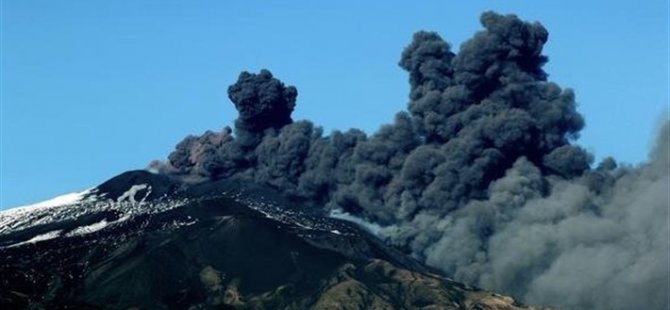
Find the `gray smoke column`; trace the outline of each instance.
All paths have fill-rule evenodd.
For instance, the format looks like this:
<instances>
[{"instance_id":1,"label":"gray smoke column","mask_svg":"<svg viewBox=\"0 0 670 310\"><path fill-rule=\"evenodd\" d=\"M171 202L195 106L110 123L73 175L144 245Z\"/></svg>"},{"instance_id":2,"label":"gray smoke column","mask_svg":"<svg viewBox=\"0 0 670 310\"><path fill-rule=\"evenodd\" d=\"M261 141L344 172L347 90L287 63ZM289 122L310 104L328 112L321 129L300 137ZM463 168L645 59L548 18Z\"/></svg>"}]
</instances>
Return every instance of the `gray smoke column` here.
<instances>
[{"instance_id":1,"label":"gray smoke column","mask_svg":"<svg viewBox=\"0 0 670 310\"><path fill-rule=\"evenodd\" d=\"M178 144L167 162L152 164L159 171L191 181L230 178L271 187L305 208L317 208L370 227L384 239L433 266L439 267L459 280L510 294L535 304L564 306L568 309L598 309L668 309L668 172L668 133L667 125L649 162L639 167L617 167L616 161L608 159L592 170L592 155L573 143L585 123L577 111L574 92L549 81L543 66L549 59L541 52L550 35L540 23L522 21L516 16L485 12L480 19L483 29L461 45L457 52L435 32L418 32L402 53L399 65L409 73L410 92L407 111L398 111L394 120L370 135L356 129L324 135L323 130L306 120L294 121L290 118L298 97L296 89L279 81L266 69L257 74L244 72L227 91L239 114L233 128L188 137Z\"/></svg>"},{"instance_id":2,"label":"gray smoke column","mask_svg":"<svg viewBox=\"0 0 670 310\"><path fill-rule=\"evenodd\" d=\"M445 216L437 216L428 212L421 212L411 221L380 228L379 235L401 244L409 240L413 251L431 265L443 269L457 279L489 289L506 292L520 297L528 303L558 306L565 309L668 309L668 294L670 287L670 256L668 213L670 202L670 160L669 156L670 124L666 122L648 162L638 167L590 171L579 179L571 180L555 177L543 177L540 170L524 158L519 159L502 177L490 185L487 199L471 201L460 209ZM547 181L549 185L549 194L544 194Z\"/></svg>"}]
</instances>

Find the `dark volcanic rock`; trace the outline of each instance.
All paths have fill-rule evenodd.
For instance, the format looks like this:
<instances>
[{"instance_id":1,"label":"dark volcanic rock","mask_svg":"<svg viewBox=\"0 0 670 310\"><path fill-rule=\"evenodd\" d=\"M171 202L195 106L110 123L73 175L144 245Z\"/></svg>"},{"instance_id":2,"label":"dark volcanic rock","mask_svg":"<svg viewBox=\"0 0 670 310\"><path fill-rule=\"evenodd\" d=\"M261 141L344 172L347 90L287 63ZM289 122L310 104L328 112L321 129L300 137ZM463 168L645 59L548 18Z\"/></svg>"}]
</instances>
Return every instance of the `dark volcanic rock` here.
<instances>
[{"instance_id":1,"label":"dark volcanic rock","mask_svg":"<svg viewBox=\"0 0 670 310\"><path fill-rule=\"evenodd\" d=\"M437 272L386 246L376 238L348 223L311 214L270 201L272 194L250 186L244 191L238 186L231 192L232 185L216 184L185 185L167 178L136 171L122 174L101 185L84 202L35 212L35 222L28 221L0 236L0 309L517 309L514 300L468 287L450 280ZM147 191L130 202L116 201L127 196L131 188L141 188ZM219 192L224 185L229 190Z\"/></svg>"},{"instance_id":2,"label":"dark volcanic rock","mask_svg":"<svg viewBox=\"0 0 670 310\"><path fill-rule=\"evenodd\" d=\"M149 200L153 200L170 195L176 194L183 187L182 183L172 178L165 175L152 173L142 170L131 170L123 173L110 179L97 187L95 193L90 194L116 201L126 193L129 189L128 184L141 185L146 185L134 193L134 198L138 200L142 199Z\"/></svg>"}]
</instances>

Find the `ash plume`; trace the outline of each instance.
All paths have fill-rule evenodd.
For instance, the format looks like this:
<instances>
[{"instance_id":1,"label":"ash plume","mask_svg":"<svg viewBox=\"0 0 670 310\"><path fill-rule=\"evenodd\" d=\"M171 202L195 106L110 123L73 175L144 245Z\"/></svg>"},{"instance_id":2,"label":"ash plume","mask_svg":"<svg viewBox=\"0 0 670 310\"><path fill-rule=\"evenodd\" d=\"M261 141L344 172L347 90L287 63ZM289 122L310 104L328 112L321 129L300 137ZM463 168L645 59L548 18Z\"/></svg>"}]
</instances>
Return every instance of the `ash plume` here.
<instances>
[{"instance_id":1,"label":"ash plume","mask_svg":"<svg viewBox=\"0 0 670 310\"><path fill-rule=\"evenodd\" d=\"M242 145L249 146L254 146L263 135L264 130L271 128L277 129L292 123L291 114L295 106L297 91L295 87L291 86L287 87L267 70L261 70L260 74L241 73L237 82L229 87L228 96L233 103L239 114L235 122L236 133Z\"/></svg>"},{"instance_id":2,"label":"ash plume","mask_svg":"<svg viewBox=\"0 0 670 310\"><path fill-rule=\"evenodd\" d=\"M491 183L486 199L474 200L446 216L438 216L429 212L421 212L410 223L404 222L382 228L379 234L396 243L404 244L409 241L411 249L430 264L446 271L457 279L494 290L503 291L520 297L528 303L558 306L567 309L667 309L668 302L670 247L668 241L668 217L670 178L670 160L669 155L670 123L666 123L648 162L638 167L625 167L618 169L589 171L577 179L570 180L560 177L543 175L540 169L522 157L499 179Z\"/></svg>"},{"instance_id":3,"label":"ash plume","mask_svg":"<svg viewBox=\"0 0 670 310\"><path fill-rule=\"evenodd\" d=\"M304 207L318 208L372 227L379 236L460 280L485 288L512 294L527 302L576 309L668 308L669 275L668 264L668 128L666 124L649 162L638 167L620 166L609 157L592 170L593 156L573 143L585 123L576 109L574 92L549 81L543 66L549 59L541 53L549 34L541 24L522 21L516 16L485 12L480 19L483 28L455 52L436 32L418 32L402 53L399 65L409 73L410 94L407 111L397 113L394 120L370 135L355 129L324 134L322 129L307 121L293 121L291 117L297 98L297 90L280 82L266 69L257 74L244 72L227 91L239 114L234 127L185 138L169 156L169 161L152 164L158 171L193 181L229 178L270 186Z\"/></svg>"}]
</instances>

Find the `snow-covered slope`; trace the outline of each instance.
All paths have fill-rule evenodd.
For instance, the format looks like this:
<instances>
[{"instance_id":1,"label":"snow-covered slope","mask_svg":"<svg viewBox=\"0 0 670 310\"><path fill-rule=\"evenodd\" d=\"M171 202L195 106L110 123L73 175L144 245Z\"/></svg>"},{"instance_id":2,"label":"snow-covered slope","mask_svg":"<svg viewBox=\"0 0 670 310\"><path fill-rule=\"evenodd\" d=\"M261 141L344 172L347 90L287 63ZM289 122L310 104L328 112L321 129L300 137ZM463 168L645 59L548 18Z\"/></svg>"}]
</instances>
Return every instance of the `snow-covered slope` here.
<instances>
[{"instance_id":1,"label":"snow-covered slope","mask_svg":"<svg viewBox=\"0 0 670 310\"><path fill-rule=\"evenodd\" d=\"M0 211L0 234L2 234L26 224L27 223L33 223L38 224L49 220L49 218L44 218L42 215L50 213L58 213L50 210L56 208L76 204L81 202L92 193L92 188L84 191L66 194L44 201L33 204L18 207ZM42 221L39 220L41 217Z\"/></svg>"},{"instance_id":2,"label":"snow-covered slope","mask_svg":"<svg viewBox=\"0 0 670 310\"><path fill-rule=\"evenodd\" d=\"M130 218L159 214L207 198L226 197L244 205L262 214L267 218L298 227L302 234L317 232L326 232L336 234L346 234L352 231L340 221L333 221L321 216L315 216L298 209L277 204L272 198L267 199L252 190L253 193L244 193L250 190L237 187L230 189L228 184L208 185L189 185L177 184L161 176L142 171L132 171L116 177L96 187L81 192L64 195L36 204L7 210L0 212L0 248L21 246L58 238L69 238L118 227ZM176 227L192 224L191 220L173 222L169 225Z\"/></svg>"},{"instance_id":3,"label":"snow-covered slope","mask_svg":"<svg viewBox=\"0 0 670 310\"><path fill-rule=\"evenodd\" d=\"M27 211L55 207L72 204L76 203L82 200L85 196L91 192L91 189L89 189L84 191L80 192L71 193L58 196L54 198L40 202L28 205L13 208L7 211Z\"/></svg>"}]
</instances>

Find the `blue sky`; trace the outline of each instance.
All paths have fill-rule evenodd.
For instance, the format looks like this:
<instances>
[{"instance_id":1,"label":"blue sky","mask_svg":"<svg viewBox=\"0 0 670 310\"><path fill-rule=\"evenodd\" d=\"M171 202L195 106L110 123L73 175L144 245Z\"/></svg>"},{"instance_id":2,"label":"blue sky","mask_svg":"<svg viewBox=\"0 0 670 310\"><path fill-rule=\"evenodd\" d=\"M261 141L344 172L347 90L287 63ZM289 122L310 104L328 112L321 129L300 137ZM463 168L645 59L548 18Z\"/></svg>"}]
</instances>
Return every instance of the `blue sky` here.
<instances>
[{"instance_id":1,"label":"blue sky","mask_svg":"<svg viewBox=\"0 0 670 310\"><path fill-rule=\"evenodd\" d=\"M388 1L115 1L4 1L2 5L0 201L0 210L91 187L125 170L143 168L153 159L164 159L182 137L231 124L236 114L225 93L241 70L270 69L280 80L298 87L299 97L294 119L309 118L326 129L358 127L371 132L407 105L408 77L397 65L401 51L416 30L437 30L455 49L481 27L477 19L483 10L518 14L522 19L540 21L551 33L545 52L551 60L546 67L552 81L576 90L579 109L588 122L578 142L600 158L609 154L621 161L635 164L644 160L661 119L668 116L668 2L659 0L643 1Z\"/></svg>"}]
</instances>

